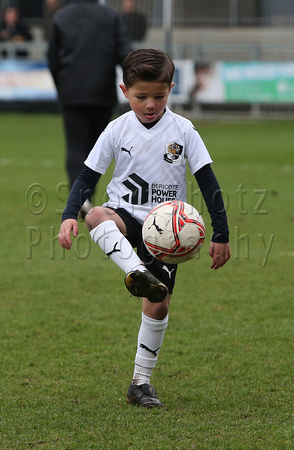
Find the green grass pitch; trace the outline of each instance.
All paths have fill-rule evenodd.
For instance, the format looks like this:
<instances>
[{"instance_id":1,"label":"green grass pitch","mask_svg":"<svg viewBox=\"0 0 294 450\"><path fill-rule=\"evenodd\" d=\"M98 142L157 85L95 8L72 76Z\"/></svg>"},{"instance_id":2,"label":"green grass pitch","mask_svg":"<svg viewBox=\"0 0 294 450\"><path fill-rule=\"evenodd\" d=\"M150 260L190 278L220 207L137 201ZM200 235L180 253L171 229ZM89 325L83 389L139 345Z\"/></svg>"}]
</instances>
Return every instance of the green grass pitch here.
<instances>
[{"instance_id":1,"label":"green grass pitch","mask_svg":"<svg viewBox=\"0 0 294 450\"><path fill-rule=\"evenodd\" d=\"M198 258L180 267L170 310L170 322L152 380L164 405L161 410L147 410L126 405L125 396L132 374L141 309L140 301L129 297L123 282L124 274L91 243L84 224L80 222L80 234L71 252L63 252L56 241L63 207L68 193L64 168L64 141L61 117L56 114L32 114L0 113L1 152L0 156L1 182L0 385L0 449L46 448L51 449L213 449L293 449L293 364L294 344L293 277L294 239L293 181L294 171L293 140L293 121L194 122L215 161L213 167L222 188L229 220L232 256L228 264L218 271L211 271L208 250L211 230L208 216L194 179L188 174L188 201L203 213L207 229L207 239ZM111 170L100 181L95 203L100 204L105 197L105 187L111 175Z\"/></svg>"}]
</instances>

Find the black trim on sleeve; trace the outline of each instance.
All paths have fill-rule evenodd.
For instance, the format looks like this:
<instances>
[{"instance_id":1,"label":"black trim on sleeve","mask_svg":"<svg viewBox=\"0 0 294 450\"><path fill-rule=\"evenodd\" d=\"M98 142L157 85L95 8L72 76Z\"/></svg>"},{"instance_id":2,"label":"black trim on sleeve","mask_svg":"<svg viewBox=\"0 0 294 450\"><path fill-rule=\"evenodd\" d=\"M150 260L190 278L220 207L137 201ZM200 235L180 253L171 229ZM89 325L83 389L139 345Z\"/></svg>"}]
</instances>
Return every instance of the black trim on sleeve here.
<instances>
[{"instance_id":1,"label":"black trim on sleeve","mask_svg":"<svg viewBox=\"0 0 294 450\"><path fill-rule=\"evenodd\" d=\"M99 180L101 176L101 174L92 170L88 167L84 165L84 167L79 175L75 181L70 192L68 200L62 216L62 221L72 218L73 219L77 219L80 210L84 202L92 195Z\"/></svg>"},{"instance_id":2,"label":"black trim on sleeve","mask_svg":"<svg viewBox=\"0 0 294 450\"><path fill-rule=\"evenodd\" d=\"M212 242L221 243L229 243L229 232L225 208L219 184L209 163L194 174L204 199L211 218L211 223L213 230Z\"/></svg>"}]
</instances>

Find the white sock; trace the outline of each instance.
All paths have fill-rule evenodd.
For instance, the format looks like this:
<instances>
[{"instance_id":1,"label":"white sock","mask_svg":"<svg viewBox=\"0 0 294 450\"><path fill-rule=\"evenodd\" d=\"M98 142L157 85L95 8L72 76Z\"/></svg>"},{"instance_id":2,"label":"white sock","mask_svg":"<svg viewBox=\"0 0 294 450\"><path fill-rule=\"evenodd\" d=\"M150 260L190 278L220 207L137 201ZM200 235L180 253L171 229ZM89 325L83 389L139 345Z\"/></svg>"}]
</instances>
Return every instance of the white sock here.
<instances>
[{"instance_id":1,"label":"white sock","mask_svg":"<svg viewBox=\"0 0 294 450\"><path fill-rule=\"evenodd\" d=\"M110 259L122 269L126 274L134 270L139 270L144 271L146 269L129 242L118 228L115 222L111 220L107 220L91 230L90 235L94 242L100 246L100 247Z\"/></svg>"},{"instance_id":2,"label":"white sock","mask_svg":"<svg viewBox=\"0 0 294 450\"><path fill-rule=\"evenodd\" d=\"M158 320L147 317L142 312L142 321L138 336L137 349L135 360L135 366L132 383L140 385L145 383L150 384L150 378L153 370L157 362L159 351L161 347L166 329L168 325L168 315L162 320Z\"/></svg>"}]
</instances>

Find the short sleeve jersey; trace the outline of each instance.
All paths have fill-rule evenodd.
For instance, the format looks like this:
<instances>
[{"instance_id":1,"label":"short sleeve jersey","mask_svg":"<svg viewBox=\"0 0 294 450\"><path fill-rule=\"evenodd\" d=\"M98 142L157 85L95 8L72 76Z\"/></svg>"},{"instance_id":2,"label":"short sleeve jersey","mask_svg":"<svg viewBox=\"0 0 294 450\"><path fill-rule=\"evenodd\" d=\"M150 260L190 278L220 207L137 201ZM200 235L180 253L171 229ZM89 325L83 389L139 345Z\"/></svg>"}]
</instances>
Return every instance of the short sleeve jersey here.
<instances>
[{"instance_id":1,"label":"short sleeve jersey","mask_svg":"<svg viewBox=\"0 0 294 450\"><path fill-rule=\"evenodd\" d=\"M190 170L193 174L212 161L204 143L191 121L174 113L167 108L164 115L152 128L148 129L139 121L133 111L127 112L109 124L100 136L85 162L87 167L104 175L113 158L115 162L112 178L107 187L107 192L109 199L103 206L125 209L140 222L144 220L149 211L158 204L172 200L186 201L187 192L186 181L186 165L188 161Z\"/></svg>"}]
</instances>

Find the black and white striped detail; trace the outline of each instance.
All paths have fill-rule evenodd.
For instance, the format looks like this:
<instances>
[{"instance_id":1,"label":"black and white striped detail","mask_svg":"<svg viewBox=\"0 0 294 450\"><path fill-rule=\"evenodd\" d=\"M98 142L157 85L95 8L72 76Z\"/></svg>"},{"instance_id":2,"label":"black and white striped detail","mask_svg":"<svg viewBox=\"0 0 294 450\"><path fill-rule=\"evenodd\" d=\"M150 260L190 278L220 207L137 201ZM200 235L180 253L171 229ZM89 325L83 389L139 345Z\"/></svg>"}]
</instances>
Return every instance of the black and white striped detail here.
<instances>
[{"instance_id":1,"label":"black and white striped detail","mask_svg":"<svg viewBox=\"0 0 294 450\"><path fill-rule=\"evenodd\" d=\"M129 178L121 183L131 192L122 197L126 202L135 205L142 205L148 203L149 195L149 184L135 173L133 173L127 177Z\"/></svg>"}]
</instances>

